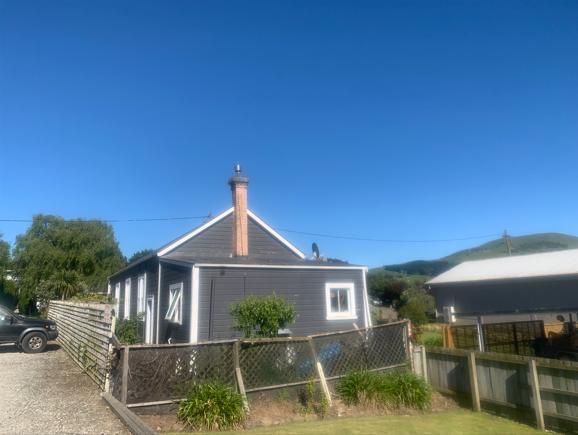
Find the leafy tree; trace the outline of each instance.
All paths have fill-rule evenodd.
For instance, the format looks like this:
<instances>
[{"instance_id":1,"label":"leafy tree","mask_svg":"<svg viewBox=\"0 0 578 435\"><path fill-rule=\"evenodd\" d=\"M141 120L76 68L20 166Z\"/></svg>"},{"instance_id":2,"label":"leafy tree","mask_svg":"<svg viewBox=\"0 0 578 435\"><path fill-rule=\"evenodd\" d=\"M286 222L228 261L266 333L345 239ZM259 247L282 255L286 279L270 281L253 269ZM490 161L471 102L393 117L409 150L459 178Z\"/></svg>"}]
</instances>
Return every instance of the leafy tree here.
<instances>
[{"instance_id":1,"label":"leafy tree","mask_svg":"<svg viewBox=\"0 0 578 435\"><path fill-rule=\"evenodd\" d=\"M16 301L16 292L14 283L9 275L9 271L11 270L10 244L2 239L2 234L0 234L0 304L6 305L12 308Z\"/></svg>"},{"instance_id":2,"label":"leafy tree","mask_svg":"<svg viewBox=\"0 0 578 435\"><path fill-rule=\"evenodd\" d=\"M91 220L78 220L68 221L56 216L46 215L36 215L26 233L17 237L14 252L14 270L18 281L19 293L19 304L22 311L33 311L33 302L39 299L46 300L53 296L66 297L77 291L84 289L94 292L104 291L108 276L126 264L120 251L111 226L101 221Z\"/></svg>"},{"instance_id":3,"label":"leafy tree","mask_svg":"<svg viewBox=\"0 0 578 435\"><path fill-rule=\"evenodd\" d=\"M435 308L434 298L428 291L423 288L417 287L413 287L404 291L401 296L399 313L402 318L407 318L414 324L418 326L426 323L430 320Z\"/></svg>"},{"instance_id":4,"label":"leafy tree","mask_svg":"<svg viewBox=\"0 0 578 435\"><path fill-rule=\"evenodd\" d=\"M128 263L131 263L140 259L157 251L150 249L145 249L136 252L129 258Z\"/></svg>"},{"instance_id":5,"label":"leafy tree","mask_svg":"<svg viewBox=\"0 0 578 435\"><path fill-rule=\"evenodd\" d=\"M375 298L379 299L383 305L396 305L401 295L406 289L410 287L410 283L408 279L396 273L386 271L382 269L373 270L368 273L367 282L370 294Z\"/></svg>"},{"instance_id":6,"label":"leafy tree","mask_svg":"<svg viewBox=\"0 0 578 435\"><path fill-rule=\"evenodd\" d=\"M293 323L295 318L295 309L281 297L274 294L262 297L254 296L250 296L238 303L231 305L231 314L235 322L234 327L235 329L244 333L245 337L274 337L278 335L278 331Z\"/></svg>"},{"instance_id":7,"label":"leafy tree","mask_svg":"<svg viewBox=\"0 0 578 435\"><path fill-rule=\"evenodd\" d=\"M77 271L71 270L56 270L48 279L41 281L37 289L36 298L41 301L45 306L49 300L59 298L63 300L69 298L77 293L86 291L87 286Z\"/></svg>"}]
</instances>

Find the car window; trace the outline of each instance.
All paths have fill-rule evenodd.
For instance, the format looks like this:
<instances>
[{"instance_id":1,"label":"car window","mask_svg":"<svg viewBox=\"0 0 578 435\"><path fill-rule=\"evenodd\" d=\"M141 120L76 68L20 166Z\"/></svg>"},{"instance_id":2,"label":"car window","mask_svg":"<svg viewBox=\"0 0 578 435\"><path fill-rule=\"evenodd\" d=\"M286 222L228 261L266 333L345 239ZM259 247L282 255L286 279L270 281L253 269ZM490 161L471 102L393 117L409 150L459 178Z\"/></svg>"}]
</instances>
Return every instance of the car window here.
<instances>
[{"instance_id":1,"label":"car window","mask_svg":"<svg viewBox=\"0 0 578 435\"><path fill-rule=\"evenodd\" d=\"M10 319L13 315L11 311L1 306L0 307L0 320L6 320Z\"/></svg>"}]
</instances>

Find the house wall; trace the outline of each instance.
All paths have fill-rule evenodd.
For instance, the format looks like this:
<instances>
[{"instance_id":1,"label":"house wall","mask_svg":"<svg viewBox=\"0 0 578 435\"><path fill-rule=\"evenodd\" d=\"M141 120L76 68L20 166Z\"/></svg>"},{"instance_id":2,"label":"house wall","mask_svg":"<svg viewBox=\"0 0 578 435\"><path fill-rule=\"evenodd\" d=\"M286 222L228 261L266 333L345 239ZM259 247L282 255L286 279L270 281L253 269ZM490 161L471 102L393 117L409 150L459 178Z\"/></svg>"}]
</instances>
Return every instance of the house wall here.
<instances>
[{"instance_id":1,"label":"house wall","mask_svg":"<svg viewBox=\"0 0 578 435\"><path fill-rule=\"evenodd\" d=\"M145 300L150 295L154 295L156 304L157 294L158 259L154 258L147 261L141 262L111 278L110 280L111 292L111 296L114 297L116 284L120 282L121 286L119 305L119 311L116 316L120 319L124 319L125 315L124 306L126 290L125 285L127 278L131 278L130 313L130 319L134 318L137 314L138 277L140 275L146 273L146 289ZM154 324L153 328L156 328L156 324Z\"/></svg>"},{"instance_id":2,"label":"house wall","mask_svg":"<svg viewBox=\"0 0 578 435\"><path fill-rule=\"evenodd\" d=\"M231 214L167 254L162 258L181 258L188 257L192 259L205 258L229 258L232 253L232 243L233 235L232 231L233 223L233 215ZM257 261L264 260L271 261L294 260L299 257L283 244L249 217L248 220L248 232L249 254L248 259Z\"/></svg>"},{"instance_id":3,"label":"house wall","mask_svg":"<svg viewBox=\"0 0 578 435\"><path fill-rule=\"evenodd\" d=\"M158 343L167 343L171 338L173 343L186 343L190 341L191 304L191 268L165 263L161 263L162 268L161 277L161 284L159 314L159 326ZM165 319L166 314L169 307L170 295L169 289L172 284L177 284L183 282L183 301L182 324L172 323Z\"/></svg>"},{"instance_id":4,"label":"house wall","mask_svg":"<svg viewBox=\"0 0 578 435\"><path fill-rule=\"evenodd\" d=\"M506 281L486 283L468 283L453 285L438 285L432 286L432 292L435 298L437 311L441 313L444 306L454 306L456 313L488 313L528 310L540 310L544 311L551 310L578 308L578 278L571 279L545 279Z\"/></svg>"},{"instance_id":5,"label":"house wall","mask_svg":"<svg viewBox=\"0 0 578 435\"><path fill-rule=\"evenodd\" d=\"M249 295L269 295L275 293L295 305L297 316L295 323L288 327L294 336L301 336L317 333L351 329L355 328L354 323L360 328L364 327L365 318L364 301L363 270L304 269L234 268L220 267L222 268L201 268L199 274L199 341L230 338L239 336L232 328L232 319L229 313L231 305ZM353 282L355 287L357 320L326 320L326 298L325 286L326 282Z\"/></svg>"}]
</instances>

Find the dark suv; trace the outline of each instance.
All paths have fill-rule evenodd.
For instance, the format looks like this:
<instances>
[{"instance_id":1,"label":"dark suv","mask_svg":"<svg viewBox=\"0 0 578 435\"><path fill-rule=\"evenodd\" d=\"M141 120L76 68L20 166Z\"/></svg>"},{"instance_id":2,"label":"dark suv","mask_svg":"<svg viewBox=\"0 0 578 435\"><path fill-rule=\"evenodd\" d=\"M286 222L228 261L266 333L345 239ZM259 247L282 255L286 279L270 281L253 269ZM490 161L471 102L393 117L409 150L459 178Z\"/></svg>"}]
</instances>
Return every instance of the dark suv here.
<instances>
[{"instance_id":1,"label":"dark suv","mask_svg":"<svg viewBox=\"0 0 578 435\"><path fill-rule=\"evenodd\" d=\"M45 348L48 340L53 340L57 338L58 334L56 324L53 320L33 319L20 316L14 313L5 307L0 305L0 343L11 343L15 344L25 352L30 353L35 353L42 352Z\"/></svg>"}]
</instances>

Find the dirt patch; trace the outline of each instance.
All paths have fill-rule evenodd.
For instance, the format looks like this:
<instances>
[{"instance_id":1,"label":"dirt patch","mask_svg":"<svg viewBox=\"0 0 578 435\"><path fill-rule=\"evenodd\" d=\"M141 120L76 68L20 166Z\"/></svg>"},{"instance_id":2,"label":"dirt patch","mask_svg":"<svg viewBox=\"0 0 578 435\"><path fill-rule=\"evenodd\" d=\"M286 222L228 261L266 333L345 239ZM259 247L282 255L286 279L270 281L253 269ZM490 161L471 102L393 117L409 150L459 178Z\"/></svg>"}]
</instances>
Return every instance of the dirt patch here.
<instances>
[{"instance_id":1,"label":"dirt patch","mask_svg":"<svg viewBox=\"0 0 578 435\"><path fill-rule=\"evenodd\" d=\"M313 412L307 412L298 401L282 400L261 400L251 401L251 412L245 424L246 428L273 426L296 422L313 421L323 419L335 419L345 417L353 417L387 415L419 415L425 412L408 408L388 408L381 406L367 405L349 406L335 398L333 402L333 406L327 410L327 414L323 418ZM166 415L139 415L151 427L159 432L178 432L186 430L182 424L177 421L176 414ZM435 392L432 396L432 408L426 413L441 412L459 408L458 403L450 397Z\"/></svg>"}]
</instances>

